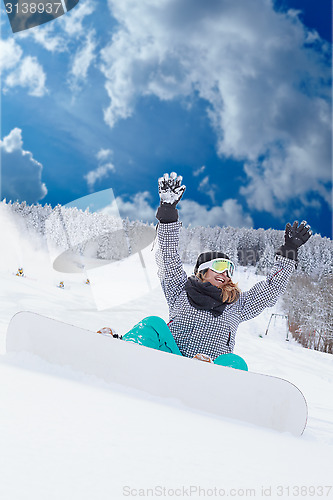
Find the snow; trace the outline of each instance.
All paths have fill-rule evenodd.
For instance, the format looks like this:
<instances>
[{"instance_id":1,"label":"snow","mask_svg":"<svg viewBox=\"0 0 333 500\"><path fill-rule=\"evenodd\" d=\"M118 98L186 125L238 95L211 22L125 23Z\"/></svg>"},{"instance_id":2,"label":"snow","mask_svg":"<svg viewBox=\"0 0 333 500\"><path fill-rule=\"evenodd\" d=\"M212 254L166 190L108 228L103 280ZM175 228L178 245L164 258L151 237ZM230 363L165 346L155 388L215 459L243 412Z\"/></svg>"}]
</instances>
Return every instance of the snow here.
<instances>
[{"instance_id":1,"label":"snow","mask_svg":"<svg viewBox=\"0 0 333 500\"><path fill-rule=\"evenodd\" d=\"M172 497L197 498L229 496L259 498L288 498L296 495L305 498L332 497L331 480L333 441L333 359L331 355L305 349L292 340L286 342L286 328L282 317L274 321L266 337L265 332L272 313L284 314L279 303L256 318L242 324L237 335L235 353L245 357L251 371L282 377L297 385L306 397L309 408L308 424L302 437L296 437L186 409L173 400L166 401L129 388L107 383L93 376L49 363L27 353L11 354L5 352L6 330L11 317L18 311L30 310L95 331L109 325L119 333L124 333L142 318L151 314L167 318L167 308L160 287L144 293L139 293L136 299L98 311L91 286L85 284L85 275L76 273L66 274L54 271L48 253L39 240L29 237L18 229L16 220L1 206L0 221L3 238L0 253L0 291L1 297L0 332L0 457L0 498L5 500L86 499L106 500L139 497L147 498ZM241 288L246 289L262 278L245 269L239 269L235 277ZM122 287L131 286L131 276L136 270L129 268L123 277ZM15 273L22 265L27 278L16 277ZM63 290L56 287L62 279L66 283Z\"/></svg>"}]
</instances>

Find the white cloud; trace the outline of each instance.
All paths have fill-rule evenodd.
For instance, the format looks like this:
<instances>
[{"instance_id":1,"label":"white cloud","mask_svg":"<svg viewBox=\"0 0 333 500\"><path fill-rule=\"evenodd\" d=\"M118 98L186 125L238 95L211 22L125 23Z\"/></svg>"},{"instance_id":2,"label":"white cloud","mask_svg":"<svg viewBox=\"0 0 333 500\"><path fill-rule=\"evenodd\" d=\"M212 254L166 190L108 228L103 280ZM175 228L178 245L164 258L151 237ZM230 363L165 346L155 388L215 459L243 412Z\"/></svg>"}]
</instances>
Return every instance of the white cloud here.
<instances>
[{"instance_id":1,"label":"white cloud","mask_svg":"<svg viewBox=\"0 0 333 500\"><path fill-rule=\"evenodd\" d=\"M209 177L210 176L205 176L200 182L198 188L198 190L204 193L211 198L212 202L215 203L215 197L217 186L211 183Z\"/></svg>"},{"instance_id":2,"label":"white cloud","mask_svg":"<svg viewBox=\"0 0 333 500\"><path fill-rule=\"evenodd\" d=\"M155 214L157 209L151 207L149 203L151 196L149 192L145 191L146 192L139 192L132 196L130 200L126 201L121 197L117 197L116 200L117 207L121 218L128 218L131 220L140 220L144 222L156 222Z\"/></svg>"},{"instance_id":3,"label":"white cloud","mask_svg":"<svg viewBox=\"0 0 333 500\"><path fill-rule=\"evenodd\" d=\"M32 153L23 149L22 130L18 128L14 128L2 141L0 139L0 146L2 165L1 175L2 187L1 197L10 200L26 201L28 203L34 203L44 198L47 193L46 185L41 181L43 165L34 159Z\"/></svg>"},{"instance_id":4,"label":"white cloud","mask_svg":"<svg viewBox=\"0 0 333 500\"><path fill-rule=\"evenodd\" d=\"M3 79L5 93L10 88L19 86L27 89L29 94L33 96L40 97L44 95L47 91L46 84L46 76L42 67L35 57L27 56L23 58L23 52L20 46L12 39L5 40L0 40L0 72Z\"/></svg>"},{"instance_id":5,"label":"white cloud","mask_svg":"<svg viewBox=\"0 0 333 500\"><path fill-rule=\"evenodd\" d=\"M81 1L77 6L64 15L58 18L55 23L53 22L39 26L38 29L32 29L20 32L16 34L18 39L32 39L48 51L53 53L66 52L70 52L70 45L72 40L77 41L77 40L86 36L87 29L83 22L95 11L96 3L94 0Z\"/></svg>"},{"instance_id":6,"label":"white cloud","mask_svg":"<svg viewBox=\"0 0 333 500\"><path fill-rule=\"evenodd\" d=\"M191 200L185 200L180 202L180 218L184 225L201 226L220 226L243 227L253 227L253 221L250 215L245 213L241 205L234 199L226 199L221 206L216 206L209 208Z\"/></svg>"},{"instance_id":7,"label":"white cloud","mask_svg":"<svg viewBox=\"0 0 333 500\"><path fill-rule=\"evenodd\" d=\"M5 40L0 40L0 71L1 75L5 70L8 70L16 66L19 62L22 56L23 51L22 51L21 47L17 45L13 38Z\"/></svg>"},{"instance_id":8,"label":"white cloud","mask_svg":"<svg viewBox=\"0 0 333 500\"><path fill-rule=\"evenodd\" d=\"M27 30L20 32L16 35L19 39L24 39L31 38L45 49L50 52L54 53L61 52L66 52L68 49L68 37L63 36L58 30L54 33L55 28L55 24L51 22L44 25L39 26L38 29L33 29ZM61 20L57 19L56 24Z\"/></svg>"},{"instance_id":9,"label":"white cloud","mask_svg":"<svg viewBox=\"0 0 333 500\"><path fill-rule=\"evenodd\" d=\"M5 79L5 85L9 88L20 86L21 87L28 88L28 94L33 96L40 97L44 95L47 91L45 83L46 83L46 76L41 65L39 63L35 57L27 56L20 62L18 67L10 73L8 75Z\"/></svg>"},{"instance_id":10,"label":"white cloud","mask_svg":"<svg viewBox=\"0 0 333 500\"><path fill-rule=\"evenodd\" d=\"M106 78L105 86L110 98L110 104L104 113L105 120L112 127L118 120L132 116L138 97L152 95L164 100L178 99L183 96L191 96L195 92L209 104L207 112L216 132L218 154L246 162L247 185L243 190L253 208L260 210L272 210L284 205L293 196L303 196L306 203L306 194L314 188L326 201L329 197L329 184L331 173L329 84L330 76L330 46L314 33L306 29L299 19L297 12L278 13L273 10L273 2L265 0L243 0L239 2L185 0L181 2L174 0L125 0L121 2L109 0L109 8L120 25L109 44L102 52L102 70Z\"/></svg>"},{"instance_id":11,"label":"white cloud","mask_svg":"<svg viewBox=\"0 0 333 500\"><path fill-rule=\"evenodd\" d=\"M244 212L242 206L234 199L228 199L220 206L209 208L194 201L190 200L182 200L180 204L179 217L185 226L190 224L193 226L221 226L244 227L253 227L253 221L250 215ZM122 197L117 197L115 201L121 218L127 217L131 220L140 220L145 222L156 223L157 221L155 216L157 208L150 205L151 195L148 191L137 193L128 200L126 200Z\"/></svg>"},{"instance_id":12,"label":"white cloud","mask_svg":"<svg viewBox=\"0 0 333 500\"><path fill-rule=\"evenodd\" d=\"M53 22L34 29L23 31L17 34L17 40L31 39L50 53L66 53L69 59L70 65L67 78L67 82L71 90L78 90L87 77L88 71L96 56L95 52L97 44L94 30L87 28L85 21L96 10L96 0L86 0L81 2L73 9ZM11 49L11 67L15 69L3 80L7 86L6 90L11 87L19 86L28 87L30 95L41 96L45 94L46 90L45 84L46 76L41 66L35 57L25 57L22 61L22 50L16 43L15 48L20 60L14 53L13 47L7 44L6 53ZM9 57L5 57L5 61L8 66ZM0 47L2 53L2 46Z\"/></svg>"},{"instance_id":13,"label":"white cloud","mask_svg":"<svg viewBox=\"0 0 333 500\"><path fill-rule=\"evenodd\" d=\"M91 0L81 1L75 8L69 11L66 15L62 16L59 20L63 29L68 35L72 37L74 36L78 37L85 33L85 27L83 26L83 22L87 16L89 16L94 12L96 5L95 1ZM100 5L99 8L103 8L105 7Z\"/></svg>"},{"instance_id":14,"label":"white cloud","mask_svg":"<svg viewBox=\"0 0 333 500\"><path fill-rule=\"evenodd\" d=\"M100 149L96 156L97 159L103 161L107 159L108 158L112 157L113 151L109 149L102 149L104 148Z\"/></svg>"},{"instance_id":15,"label":"white cloud","mask_svg":"<svg viewBox=\"0 0 333 500\"><path fill-rule=\"evenodd\" d=\"M28 39L33 41L49 52L54 53L64 53L68 57L69 67L67 78L67 83L71 90L79 90L87 78L89 69L96 57L96 53L97 42L95 38L95 30L90 27L86 20L92 15L96 8L97 4L95 0L83 0L73 9L53 22L34 29L23 31L17 34L17 40L23 40ZM28 56L18 64L17 60L10 65L16 69L4 80L8 88L18 86L29 86L29 94L36 96L44 95L46 91L45 83L46 77L44 72L41 66L35 58ZM16 45L20 51L20 59L22 55L22 50ZM12 48L8 45L7 52ZM14 61L13 54L11 59ZM5 61L8 62L8 56Z\"/></svg>"},{"instance_id":16,"label":"white cloud","mask_svg":"<svg viewBox=\"0 0 333 500\"><path fill-rule=\"evenodd\" d=\"M109 149L100 149L96 156L99 161L99 166L95 169L88 172L84 177L87 182L90 191L93 191L96 183L102 180L107 177L111 172L115 172L115 168L114 164L110 161L112 158L113 152Z\"/></svg>"},{"instance_id":17,"label":"white cloud","mask_svg":"<svg viewBox=\"0 0 333 500\"><path fill-rule=\"evenodd\" d=\"M110 172L114 172L115 168L113 164L111 163L107 163L98 167L94 170L88 172L84 177L86 180L89 188L92 192L94 189L96 181L100 181L108 176Z\"/></svg>"},{"instance_id":18,"label":"white cloud","mask_svg":"<svg viewBox=\"0 0 333 500\"><path fill-rule=\"evenodd\" d=\"M201 181L199 185L199 189L201 190L205 189L208 185L209 181L209 176L205 176Z\"/></svg>"},{"instance_id":19,"label":"white cloud","mask_svg":"<svg viewBox=\"0 0 333 500\"><path fill-rule=\"evenodd\" d=\"M14 128L1 142L0 140L0 144L2 148L5 153L12 153L16 150L22 150L23 142L22 137L22 133L21 129L17 128Z\"/></svg>"},{"instance_id":20,"label":"white cloud","mask_svg":"<svg viewBox=\"0 0 333 500\"><path fill-rule=\"evenodd\" d=\"M206 167L204 165L200 167L194 171L193 170L193 174L194 176L198 176L205 171Z\"/></svg>"},{"instance_id":21,"label":"white cloud","mask_svg":"<svg viewBox=\"0 0 333 500\"><path fill-rule=\"evenodd\" d=\"M90 66L96 57L95 52L96 46L95 35L95 31L93 30L88 33L84 42L82 46L78 48L73 58L71 65L71 69L69 75L69 81L72 88L75 88L79 86L79 84L87 78L87 74Z\"/></svg>"}]
</instances>

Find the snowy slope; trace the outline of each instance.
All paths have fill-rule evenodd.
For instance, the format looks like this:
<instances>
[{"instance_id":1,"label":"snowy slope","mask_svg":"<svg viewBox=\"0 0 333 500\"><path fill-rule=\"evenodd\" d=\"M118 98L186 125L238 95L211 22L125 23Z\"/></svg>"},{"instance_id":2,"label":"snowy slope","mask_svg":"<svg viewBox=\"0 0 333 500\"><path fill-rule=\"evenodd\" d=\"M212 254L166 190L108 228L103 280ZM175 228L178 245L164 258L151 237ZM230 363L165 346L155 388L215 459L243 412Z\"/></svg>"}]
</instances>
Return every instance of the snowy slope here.
<instances>
[{"instance_id":1,"label":"snowy slope","mask_svg":"<svg viewBox=\"0 0 333 500\"><path fill-rule=\"evenodd\" d=\"M53 270L48 254L39 241L28 238L17 229L16 223L2 210L0 214L0 225L3 237L0 252L0 286L1 300L0 329L0 469L0 498L8 500L35 499L118 499L137 496L152 498L176 496L194 498L230 496L260 498L289 498L296 495L305 498L333 497L333 490L325 489L331 482L331 463L333 448L333 356L304 349L292 341L285 342L286 330L282 320L278 320L263 338L271 313L281 311L278 305L255 319L241 325L238 333L235 352L245 357L251 370L285 378L298 386L307 398L309 409L309 420L304 435L299 438L187 410L174 401L163 401L133 390L109 384L89 375L47 363L29 354L5 354L5 336L9 319L19 310L30 310L93 330L109 325L122 334L144 316L155 314L167 318L167 310L161 290L157 288L146 294L138 293L137 300L97 312L91 288L84 284L85 277L79 274L63 275ZM259 277L241 268L236 278L243 290L249 288ZM28 278L15 277L15 272L21 265ZM131 269L122 283L131 287ZM65 290L56 287L60 280L65 280Z\"/></svg>"}]
</instances>

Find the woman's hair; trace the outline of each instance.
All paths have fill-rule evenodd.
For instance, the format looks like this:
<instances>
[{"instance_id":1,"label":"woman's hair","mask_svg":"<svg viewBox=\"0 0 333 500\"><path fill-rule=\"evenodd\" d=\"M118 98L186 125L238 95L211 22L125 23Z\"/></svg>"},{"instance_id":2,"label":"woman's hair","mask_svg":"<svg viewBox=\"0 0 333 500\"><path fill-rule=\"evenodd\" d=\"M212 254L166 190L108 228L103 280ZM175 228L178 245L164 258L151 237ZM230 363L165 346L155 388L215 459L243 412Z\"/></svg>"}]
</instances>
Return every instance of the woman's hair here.
<instances>
[{"instance_id":1,"label":"woman's hair","mask_svg":"<svg viewBox=\"0 0 333 500\"><path fill-rule=\"evenodd\" d=\"M240 295L241 291L238 286L238 283L234 283L230 280L229 282L223 285L221 289L221 295L222 301L227 303L230 304L237 301ZM198 277L203 283L205 280L205 275L207 271L207 269L204 270L196 273L196 277Z\"/></svg>"}]
</instances>

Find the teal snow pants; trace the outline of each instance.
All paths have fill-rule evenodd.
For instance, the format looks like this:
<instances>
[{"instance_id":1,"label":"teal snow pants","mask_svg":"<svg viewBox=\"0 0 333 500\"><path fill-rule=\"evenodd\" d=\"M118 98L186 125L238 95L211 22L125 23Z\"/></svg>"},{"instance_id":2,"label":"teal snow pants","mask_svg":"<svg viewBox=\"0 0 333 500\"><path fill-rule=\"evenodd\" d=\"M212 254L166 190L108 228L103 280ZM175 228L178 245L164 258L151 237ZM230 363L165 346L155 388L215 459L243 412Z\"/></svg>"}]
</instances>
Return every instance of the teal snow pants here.
<instances>
[{"instance_id":1,"label":"teal snow pants","mask_svg":"<svg viewBox=\"0 0 333 500\"><path fill-rule=\"evenodd\" d=\"M148 347L182 356L182 355L172 335L168 326L162 318L155 316L150 316L145 318L132 328L130 331L123 335L122 340L129 341ZM218 356L214 361L214 364L230 367L247 371L248 369L246 362L239 356L229 353Z\"/></svg>"},{"instance_id":2,"label":"teal snow pants","mask_svg":"<svg viewBox=\"0 0 333 500\"><path fill-rule=\"evenodd\" d=\"M175 354L182 355L172 335L168 326L162 318L155 316L150 316L145 318L136 325L128 332L122 336L122 340L129 341L155 349Z\"/></svg>"}]
</instances>

